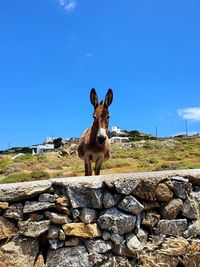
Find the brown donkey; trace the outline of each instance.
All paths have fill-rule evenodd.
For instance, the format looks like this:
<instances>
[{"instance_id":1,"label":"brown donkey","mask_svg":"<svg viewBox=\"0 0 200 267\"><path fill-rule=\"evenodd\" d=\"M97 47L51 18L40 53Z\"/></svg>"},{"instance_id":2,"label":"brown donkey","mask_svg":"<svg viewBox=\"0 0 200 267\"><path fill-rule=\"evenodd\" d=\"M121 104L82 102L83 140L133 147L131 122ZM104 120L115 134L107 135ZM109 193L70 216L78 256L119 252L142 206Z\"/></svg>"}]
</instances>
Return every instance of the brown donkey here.
<instances>
[{"instance_id":1,"label":"brown donkey","mask_svg":"<svg viewBox=\"0 0 200 267\"><path fill-rule=\"evenodd\" d=\"M92 168L91 166L92 162L95 162L95 175L99 175L102 163L110 158L110 147L109 140L107 134L108 125L110 114L108 110L109 105L112 103L113 97L113 93L111 89L109 89L106 95L105 100L98 103L98 98L95 89L93 88L90 93L90 101L94 107L94 111L93 116L94 120L91 128L86 129L81 138L79 143L78 150L78 154L80 158L84 160L85 166L85 176L92 175Z\"/></svg>"}]
</instances>

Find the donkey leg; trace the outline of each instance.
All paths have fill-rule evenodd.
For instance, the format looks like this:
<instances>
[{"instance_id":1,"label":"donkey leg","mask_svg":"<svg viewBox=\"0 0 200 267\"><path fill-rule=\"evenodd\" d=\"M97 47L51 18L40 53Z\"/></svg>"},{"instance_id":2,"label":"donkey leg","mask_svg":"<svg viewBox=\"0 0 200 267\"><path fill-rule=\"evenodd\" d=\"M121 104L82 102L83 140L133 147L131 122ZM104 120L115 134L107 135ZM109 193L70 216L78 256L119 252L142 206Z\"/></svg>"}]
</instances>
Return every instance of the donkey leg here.
<instances>
[{"instance_id":1,"label":"donkey leg","mask_svg":"<svg viewBox=\"0 0 200 267\"><path fill-rule=\"evenodd\" d=\"M102 167L102 158L98 158L95 163L95 175L100 175L101 165Z\"/></svg>"},{"instance_id":2,"label":"donkey leg","mask_svg":"<svg viewBox=\"0 0 200 267\"><path fill-rule=\"evenodd\" d=\"M91 162L89 158L88 157L84 159L86 160L84 161L85 163L85 176L89 176L92 175L92 171Z\"/></svg>"}]
</instances>

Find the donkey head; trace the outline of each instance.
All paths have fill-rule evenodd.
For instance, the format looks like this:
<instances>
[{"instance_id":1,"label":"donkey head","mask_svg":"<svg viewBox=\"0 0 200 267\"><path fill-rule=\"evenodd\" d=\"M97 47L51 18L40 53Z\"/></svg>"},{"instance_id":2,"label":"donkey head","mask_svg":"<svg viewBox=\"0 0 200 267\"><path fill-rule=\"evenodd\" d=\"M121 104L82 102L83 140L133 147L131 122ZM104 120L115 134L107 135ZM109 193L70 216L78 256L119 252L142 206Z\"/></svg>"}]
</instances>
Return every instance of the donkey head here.
<instances>
[{"instance_id":1,"label":"donkey head","mask_svg":"<svg viewBox=\"0 0 200 267\"><path fill-rule=\"evenodd\" d=\"M94 111L93 116L94 120L94 124L97 130L97 135L96 137L98 144L102 145L105 141L107 136L107 132L110 114L108 110L108 108L112 102L113 98L113 93L111 89L109 89L105 97L104 101L100 101L102 102L98 103L98 97L94 88L93 88L90 93L90 98L91 102L94 107Z\"/></svg>"}]
</instances>

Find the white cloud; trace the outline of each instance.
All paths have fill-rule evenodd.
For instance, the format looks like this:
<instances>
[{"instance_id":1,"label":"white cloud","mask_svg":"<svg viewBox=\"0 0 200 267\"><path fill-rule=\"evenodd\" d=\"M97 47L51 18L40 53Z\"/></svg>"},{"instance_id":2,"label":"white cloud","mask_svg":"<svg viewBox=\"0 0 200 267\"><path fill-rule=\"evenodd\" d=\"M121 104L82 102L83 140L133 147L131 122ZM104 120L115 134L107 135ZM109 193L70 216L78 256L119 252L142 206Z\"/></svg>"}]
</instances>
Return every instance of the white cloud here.
<instances>
[{"instance_id":1,"label":"white cloud","mask_svg":"<svg viewBox=\"0 0 200 267\"><path fill-rule=\"evenodd\" d=\"M71 12L76 8L77 4L76 0L59 0L59 3L67 12Z\"/></svg>"},{"instance_id":2,"label":"white cloud","mask_svg":"<svg viewBox=\"0 0 200 267\"><path fill-rule=\"evenodd\" d=\"M200 121L200 107L193 107L189 108L183 109L178 110L178 115L187 120L198 121Z\"/></svg>"}]
</instances>

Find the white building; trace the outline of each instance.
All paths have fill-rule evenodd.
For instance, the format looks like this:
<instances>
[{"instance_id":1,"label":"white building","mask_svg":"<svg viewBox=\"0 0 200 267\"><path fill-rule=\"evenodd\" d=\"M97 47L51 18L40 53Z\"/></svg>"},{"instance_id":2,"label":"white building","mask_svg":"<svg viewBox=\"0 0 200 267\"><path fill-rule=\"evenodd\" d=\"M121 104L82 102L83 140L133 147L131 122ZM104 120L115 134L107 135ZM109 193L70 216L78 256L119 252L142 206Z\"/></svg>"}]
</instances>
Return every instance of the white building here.
<instances>
[{"instance_id":1,"label":"white building","mask_svg":"<svg viewBox=\"0 0 200 267\"><path fill-rule=\"evenodd\" d=\"M122 132L120 128L117 126L112 126L112 132L117 133L121 133Z\"/></svg>"},{"instance_id":2,"label":"white building","mask_svg":"<svg viewBox=\"0 0 200 267\"><path fill-rule=\"evenodd\" d=\"M44 152L53 151L54 149L54 144L47 144L43 145L39 145L31 146L32 152L32 154L40 154Z\"/></svg>"}]
</instances>

